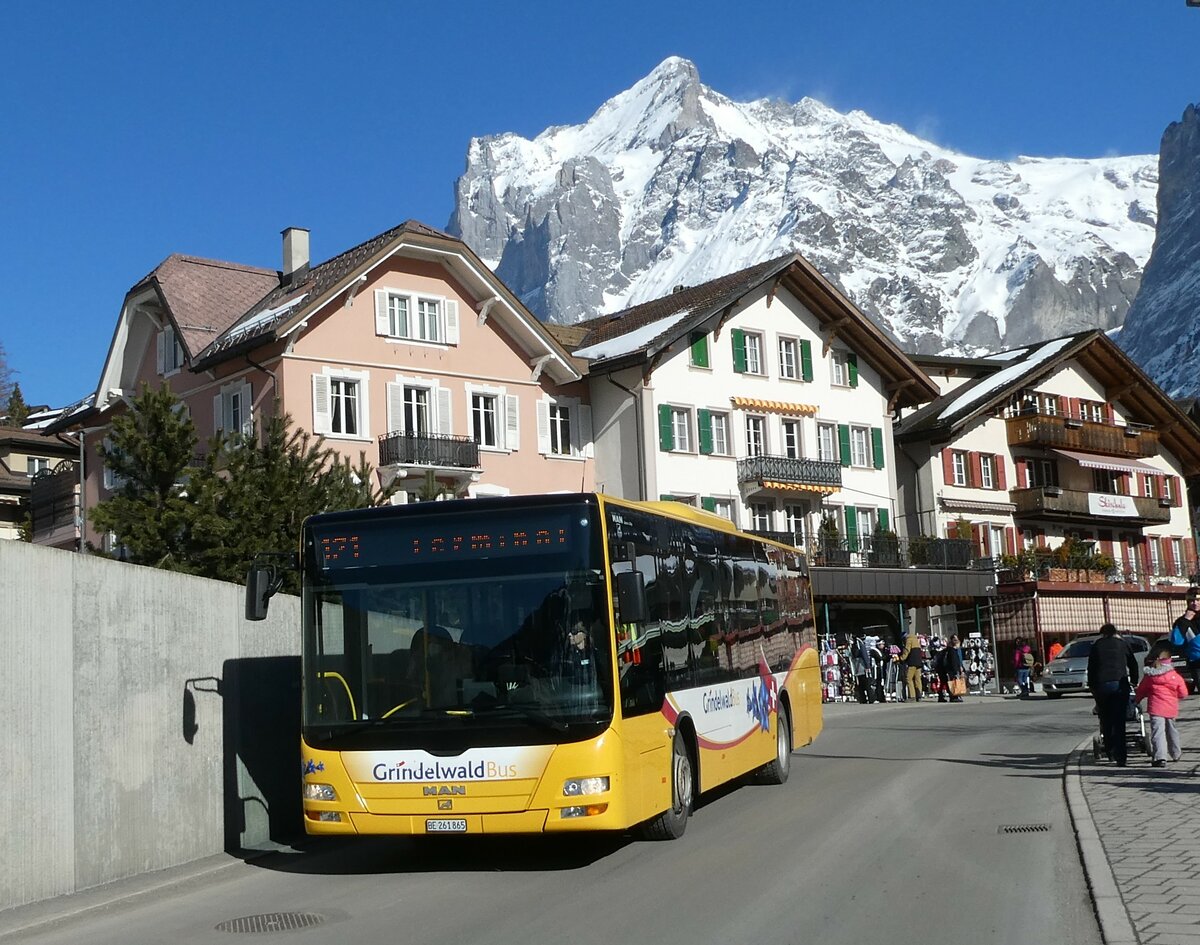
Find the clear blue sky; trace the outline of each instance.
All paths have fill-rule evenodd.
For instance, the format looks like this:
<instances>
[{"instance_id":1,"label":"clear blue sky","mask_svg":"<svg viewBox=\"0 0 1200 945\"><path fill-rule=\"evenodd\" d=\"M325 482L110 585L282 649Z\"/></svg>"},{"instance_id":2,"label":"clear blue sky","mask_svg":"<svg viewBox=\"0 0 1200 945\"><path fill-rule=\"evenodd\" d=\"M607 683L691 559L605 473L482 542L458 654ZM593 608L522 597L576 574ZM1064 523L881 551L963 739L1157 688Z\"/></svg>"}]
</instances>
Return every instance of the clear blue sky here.
<instances>
[{"instance_id":1,"label":"clear blue sky","mask_svg":"<svg viewBox=\"0 0 1200 945\"><path fill-rule=\"evenodd\" d=\"M549 125L580 122L671 54L692 59L706 84L736 99L813 96L842 111L855 108L976 156L1009 157L1017 154L1090 156L1157 152L1162 130L1200 96L1200 11L1181 0L1024 0L984 4L960 0L688 3L613 0L602 6L533 2L311 2L89 3L6 3L0 43L0 339L28 401L62 405L94 390L125 291L173 251L277 268L283 226L310 227L317 262L410 217L444 227L470 136L512 131L531 137Z\"/></svg>"}]
</instances>

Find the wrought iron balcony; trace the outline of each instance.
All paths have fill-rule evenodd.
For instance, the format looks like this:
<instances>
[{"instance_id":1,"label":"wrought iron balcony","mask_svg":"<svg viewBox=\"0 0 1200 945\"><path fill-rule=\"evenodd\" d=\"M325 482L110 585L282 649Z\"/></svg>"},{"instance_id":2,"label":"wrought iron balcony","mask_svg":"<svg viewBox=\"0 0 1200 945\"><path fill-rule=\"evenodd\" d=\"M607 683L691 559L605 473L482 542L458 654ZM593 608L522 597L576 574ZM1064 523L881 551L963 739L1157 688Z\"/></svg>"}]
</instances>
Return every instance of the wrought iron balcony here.
<instances>
[{"instance_id":1,"label":"wrought iron balcony","mask_svg":"<svg viewBox=\"0 0 1200 945\"><path fill-rule=\"evenodd\" d=\"M850 539L806 539L802 534L787 532L752 530L752 534L795 546L804 551L810 564L816 567L917 568L941 570L993 569L992 558L978 558L973 542L968 539L951 539L920 536L901 538L891 534L873 534Z\"/></svg>"},{"instance_id":2,"label":"wrought iron balcony","mask_svg":"<svg viewBox=\"0 0 1200 945\"><path fill-rule=\"evenodd\" d=\"M1035 487L1024 489L1012 489L1009 494L1015 506L1015 515L1077 520L1085 520L1091 523L1106 522L1115 525L1123 524L1136 525L1165 524L1171 519L1171 507L1164 507L1158 498L1121 496L1122 500L1132 501L1137 515L1104 515L1095 513L1089 501L1090 492L1052 487Z\"/></svg>"},{"instance_id":3,"label":"wrought iron balcony","mask_svg":"<svg viewBox=\"0 0 1200 945\"><path fill-rule=\"evenodd\" d=\"M470 438L459 436L428 434L413 434L395 431L379 437L379 463L380 467L395 466L419 466L433 468L449 468L476 469L480 468L478 444Z\"/></svg>"},{"instance_id":4,"label":"wrought iron balcony","mask_svg":"<svg viewBox=\"0 0 1200 945\"><path fill-rule=\"evenodd\" d=\"M738 459L737 464L738 483L752 482L757 483L772 482L840 488L842 483L842 466L837 462L769 455L761 455Z\"/></svg>"},{"instance_id":5,"label":"wrought iron balcony","mask_svg":"<svg viewBox=\"0 0 1200 945\"><path fill-rule=\"evenodd\" d=\"M1067 417L1036 414L1023 414L1006 420L1008 445L1015 446L1060 448L1122 457L1141 458L1156 456L1159 451L1159 433L1152 428L1135 425L1120 426Z\"/></svg>"}]
</instances>

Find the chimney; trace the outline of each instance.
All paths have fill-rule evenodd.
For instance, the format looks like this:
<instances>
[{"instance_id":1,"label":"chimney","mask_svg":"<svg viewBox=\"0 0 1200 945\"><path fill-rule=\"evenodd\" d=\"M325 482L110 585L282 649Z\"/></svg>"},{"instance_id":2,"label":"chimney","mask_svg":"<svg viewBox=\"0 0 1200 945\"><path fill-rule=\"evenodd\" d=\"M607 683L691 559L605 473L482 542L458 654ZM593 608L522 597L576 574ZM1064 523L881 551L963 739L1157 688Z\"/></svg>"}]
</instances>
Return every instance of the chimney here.
<instances>
[{"instance_id":1,"label":"chimney","mask_svg":"<svg viewBox=\"0 0 1200 945\"><path fill-rule=\"evenodd\" d=\"M309 240L309 230L304 228L288 227L282 231L282 284L289 285L303 278L308 272L310 263Z\"/></svg>"}]
</instances>

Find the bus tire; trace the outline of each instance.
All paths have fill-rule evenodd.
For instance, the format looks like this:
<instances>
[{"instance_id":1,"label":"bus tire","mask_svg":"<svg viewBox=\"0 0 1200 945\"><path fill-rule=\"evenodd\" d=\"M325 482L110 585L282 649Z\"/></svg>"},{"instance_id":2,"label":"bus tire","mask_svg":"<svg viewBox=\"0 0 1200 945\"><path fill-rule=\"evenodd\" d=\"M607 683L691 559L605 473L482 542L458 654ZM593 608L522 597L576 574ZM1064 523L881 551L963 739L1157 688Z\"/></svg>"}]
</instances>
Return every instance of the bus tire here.
<instances>
[{"instance_id":1,"label":"bus tire","mask_svg":"<svg viewBox=\"0 0 1200 945\"><path fill-rule=\"evenodd\" d=\"M694 777L692 760L685 737L677 730L672 743L670 778L672 789L672 804L670 808L646 823L644 827L645 838L652 840L675 840L683 835L694 806Z\"/></svg>"},{"instance_id":2,"label":"bus tire","mask_svg":"<svg viewBox=\"0 0 1200 945\"><path fill-rule=\"evenodd\" d=\"M786 782L790 771L790 762L792 750L792 730L789 710L784 702L779 702L776 716L776 753L774 758L757 771L757 781L762 784L780 785Z\"/></svg>"}]
</instances>

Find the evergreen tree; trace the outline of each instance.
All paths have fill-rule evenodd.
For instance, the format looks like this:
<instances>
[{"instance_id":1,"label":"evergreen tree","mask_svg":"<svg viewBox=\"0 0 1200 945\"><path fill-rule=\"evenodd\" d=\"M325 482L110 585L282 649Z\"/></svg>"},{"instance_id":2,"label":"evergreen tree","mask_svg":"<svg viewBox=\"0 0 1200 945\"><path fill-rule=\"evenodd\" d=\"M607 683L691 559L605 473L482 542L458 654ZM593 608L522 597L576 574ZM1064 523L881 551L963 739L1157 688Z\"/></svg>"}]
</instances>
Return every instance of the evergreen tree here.
<instances>
[{"instance_id":1,"label":"evergreen tree","mask_svg":"<svg viewBox=\"0 0 1200 945\"><path fill-rule=\"evenodd\" d=\"M292 428L291 419L287 415L270 417L263 425L261 438L234 436L215 438L207 460L194 474L189 485L195 499L196 511L192 532L192 559L198 572L225 581L241 581L255 557L264 554L297 550L301 525L308 516L322 512L364 507L381 503L387 496L372 486L372 468L363 455L356 467L339 459L336 453L305 431ZM286 573L284 590L298 591L298 575Z\"/></svg>"},{"instance_id":2,"label":"evergreen tree","mask_svg":"<svg viewBox=\"0 0 1200 945\"><path fill-rule=\"evenodd\" d=\"M197 441L194 425L166 384L155 391L143 383L129 410L114 420L109 436L100 450L101 458L121 484L113 496L97 504L91 511L92 524L101 532L112 532L130 562L181 571L195 571L190 554L190 532L195 513L193 500L185 488Z\"/></svg>"},{"instance_id":3,"label":"evergreen tree","mask_svg":"<svg viewBox=\"0 0 1200 945\"><path fill-rule=\"evenodd\" d=\"M5 422L11 427L21 427L29 416L30 410L22 395L19 384L14 383L10 394L8 398L5 413Z\"/></svg>"},{"instance_id":4,"label":"evergreen tree","mask_svg":"<svg viewBox=\"0 0 1200 945\"><path fill-rule=\"evenodd\" d=\"M7 403L12 393L14 383L12 372L8 365L6 352L2 343L0 343L0 403Z\"/></svg>"}]
</instances>

